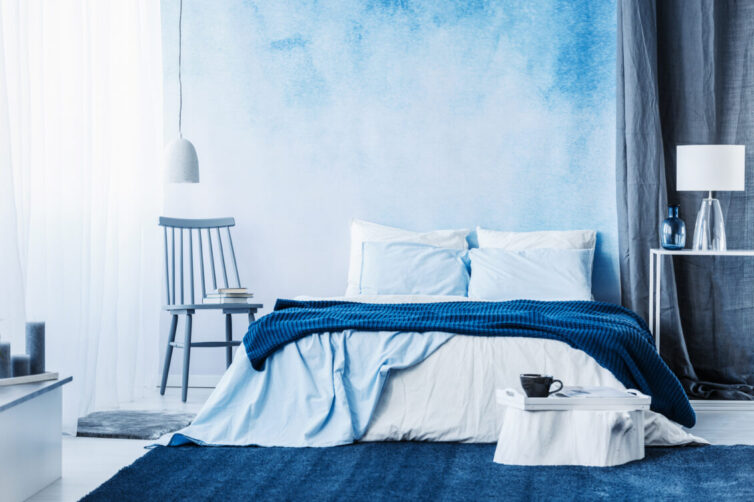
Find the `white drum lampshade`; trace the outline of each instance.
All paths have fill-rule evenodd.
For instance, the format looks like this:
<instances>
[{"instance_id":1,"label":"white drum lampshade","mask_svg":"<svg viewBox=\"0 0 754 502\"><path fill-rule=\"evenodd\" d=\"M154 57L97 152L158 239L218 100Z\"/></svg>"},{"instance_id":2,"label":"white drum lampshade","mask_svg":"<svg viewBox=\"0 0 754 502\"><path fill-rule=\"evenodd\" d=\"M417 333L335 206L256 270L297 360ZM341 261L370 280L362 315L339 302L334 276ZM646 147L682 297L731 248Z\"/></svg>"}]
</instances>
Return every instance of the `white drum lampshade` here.
<instances>
[{"instance_id":1,"label":"white drum lampshade","mask_svg":"<svg viewBox=\"0 0 754 502\"><path fill-rule=\"evenodd\" d=\"M677 147L677 191L743 191L745 187L745 145L684 145Z\"/></svg>"},{"instance_id":2,"label":"white drum lampshade","mask_svg":"<svg viewBox=\"0 0 754 502\"><path fill-rule=\"evenodd\" d=\"M697 216L694 232L692 248L696 250L703 250L725 251L727 246L724 221L719 201L712 196L713 191L743 191L745 187L745 145L684 145L677 147L677 168L676 187L678 191L708 191L710 196L702 200L702 204Z\"/></svg>"},{"instance_id":3,"label":"white drum lampshade","mask_svg":"<svg viewBox=\"0 0 754 502\"><path fill-rule=\"evenodd\" d=\"M180 183L199 183L199 170L197 153L192 143L183 137L179 137L169 144L165 150L166 181Z\"/></svg>"}]
</instances>

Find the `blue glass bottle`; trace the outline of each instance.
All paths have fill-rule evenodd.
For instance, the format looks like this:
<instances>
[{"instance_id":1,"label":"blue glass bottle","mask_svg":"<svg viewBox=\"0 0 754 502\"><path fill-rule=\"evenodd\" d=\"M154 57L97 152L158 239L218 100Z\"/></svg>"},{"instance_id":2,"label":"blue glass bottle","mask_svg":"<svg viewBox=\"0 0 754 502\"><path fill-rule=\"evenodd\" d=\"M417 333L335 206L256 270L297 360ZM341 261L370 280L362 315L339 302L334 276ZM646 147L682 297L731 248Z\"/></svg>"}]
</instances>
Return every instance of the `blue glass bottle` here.
<instances>
[{"instance_id":1,"label":"blue glass bottle","mask_svg":"<svg viewBox=\"0 0 754 502\"><path fill-rule=\"evenodd\" d=\"M660 230L660 241L663 248L671 250L679 250L685 248L686 238L686 229L685 222L679 216L679 205L670 205L668 208L668 217L662 223Z\"/></svg>"}]
</instances>

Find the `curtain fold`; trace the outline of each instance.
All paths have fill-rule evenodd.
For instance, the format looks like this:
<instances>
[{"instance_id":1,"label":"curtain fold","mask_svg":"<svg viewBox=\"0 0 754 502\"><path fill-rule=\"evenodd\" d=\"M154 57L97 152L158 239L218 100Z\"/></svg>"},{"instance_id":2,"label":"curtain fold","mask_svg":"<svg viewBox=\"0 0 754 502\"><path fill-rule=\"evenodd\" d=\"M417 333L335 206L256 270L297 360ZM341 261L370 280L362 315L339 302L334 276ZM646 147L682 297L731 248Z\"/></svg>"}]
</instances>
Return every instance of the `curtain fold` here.
<instances>
[{"instance_id":1,"label":"curtain fold","mask_svg":"<svg viewBox=\"0 0 754 502\"><path fill-rule=\"evenodd\" d=\"M681 217L686 221L689 243L702 193L675 191L676 144L746 144L748 167L754 156L754 3L737 1L621 0L618 4L618 76L617 177L621 276L623 304L647 318L649 249L659 245L658 229L668 203L681 203ZM675 257L664 261L661 319L661 353L682 381L691 397L723 399L754 399L754 351L748 330L754 320L754 262L744 258ZM748 170L746 192L722 192L718 194L725 214L729 249L754 247L750 221L754 213L754 175Z\"/></svg>"},{"instance_id":2,"label":"curtain fold","mask_svg":"<svg viewBox=\"0 0 754 502\"><path fill-rule=\"evenodd\" d=\"M20 335L24 329L25 310L23 269L21 263L20 237L17 222L19 216L16 209L15 190L16 182L11 164L11 134L9 112L10 108L8 84L5 56L4 13L0 8L0 230L2 237L0 237L0 340L13 342L15 348L22 339Z\"/></svg>"},{"instance_id":3,"label":"curtain fold","mask_svg":"<svg viewBox=\"0 0 754 502\"><path fill-rule=\"evenodd\" d=\"M74 376L74 382L64 390L64 430L74 432L77 417L95 408L108 408L140 396L146 386L155 384L160 296L160 243L156 225L161 206L162 98L160 12L159 2L140 0L124 2L101 2L82 0L0 0L0 143L0 194L2 234L13 237L0 245L2 294L14 299L13 303L0 302L0 317L7 319L0 331L12 343L14 353L24 351L23 322L30 319L47 322L47 369Z\"/></svg>"}]
</instances>

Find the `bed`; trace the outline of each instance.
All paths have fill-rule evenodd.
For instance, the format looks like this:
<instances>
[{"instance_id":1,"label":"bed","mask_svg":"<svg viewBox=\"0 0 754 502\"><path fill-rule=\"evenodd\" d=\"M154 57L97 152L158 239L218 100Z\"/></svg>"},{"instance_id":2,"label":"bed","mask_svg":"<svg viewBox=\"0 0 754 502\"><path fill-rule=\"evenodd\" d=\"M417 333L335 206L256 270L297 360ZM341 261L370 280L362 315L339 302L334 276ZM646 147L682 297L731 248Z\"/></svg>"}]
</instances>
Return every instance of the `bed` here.
<instances>
[{"instance_id":1,"label":"bed","mask_svg":"<svg viewBox=\"0 0 754 502\"><path fill-rule=\"evenodd\" d=\"M625 387L613 374L584 352L558 340L518 336L472 336L443 332L376 331L342 330L308 335L283 346L267 357L261 371L253 367L246 351L239 349L231 366L192 424L171 437L169 444L289 446L334 446L359 441L410 440L476 442L495 442L500 425L494 397L495 388L517 387L519 373L536 371L555 375L569 385ZM646 439L648 445L672 445L703 442L660 413L647 412ZM376 297L351 297L321 300L391 306L424 303L469 302L468 298L385 296ZM312 298L299 298L310 303Z\"/></svg>"},{"instance_id":2,"label":"bed","mask_svg":"<svg viewBox=\"0 0 754 502\"><path fill-rule=\"evenodd\" d=\"M633 387L653 396L652 411L646 413L645 439L647 445L675 445L704 442L678 425L694 426L695 415L677 379L657 355L644 321L622 307L591 301L591 263L595 234L559 234L543 249L479 253L478 271L492 265L492 272L468 277L464 234L448 231L429 237L378 229L389 241L371 245L376 235L352 230L352 245L356 240L358 256L352 256L351 271L357 266L361 277L349 277L348 296L337 298L300 297L295 300L279 300L274 311L252 324L232 364L191 425L169 437L168 444L317 447L335 446L361 441L417 440L495 443L501 425L495 397L495 389L519 386L519 373L550 373L568 385ZM534 292L526 282L539 273L548 279ZM432 294L392 294L406 289L428 291ZM523 239L500 234L504 245ZM522 241L538 243L543 237L528 235ZM532 298L543 294L542 299L512 300L508 298ZM426 282L426 277L439 277L443 280ZM560 253L558 246L570 249Z\"/></svg>"}]
</instances>

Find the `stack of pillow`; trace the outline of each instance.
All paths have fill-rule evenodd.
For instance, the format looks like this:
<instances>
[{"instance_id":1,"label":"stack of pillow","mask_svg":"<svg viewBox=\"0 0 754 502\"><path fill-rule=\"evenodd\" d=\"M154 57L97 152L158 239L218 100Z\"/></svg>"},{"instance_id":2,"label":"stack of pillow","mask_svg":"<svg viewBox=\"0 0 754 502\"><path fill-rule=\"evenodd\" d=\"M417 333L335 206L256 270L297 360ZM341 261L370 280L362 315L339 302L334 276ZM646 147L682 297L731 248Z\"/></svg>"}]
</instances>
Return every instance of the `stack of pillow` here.
<instances>
[{"instance_id":1,"label":"stack of pillow","mask_svg":"<svg viewBox=\"0 0 754 502\"><path fill-rule=\"evenodd\" d=\"M591 300L592 268L596 239L596 231L563 231L507 232L476 228L479 248L469 249L467 241L469 230L443 230L427 232L414 232L354 219L351 229L351 247L348 282L346 296L369 295L424 295L467 296L473 299L503 301L521 299L556 301Z\"/></svg>"}]
</instances>

